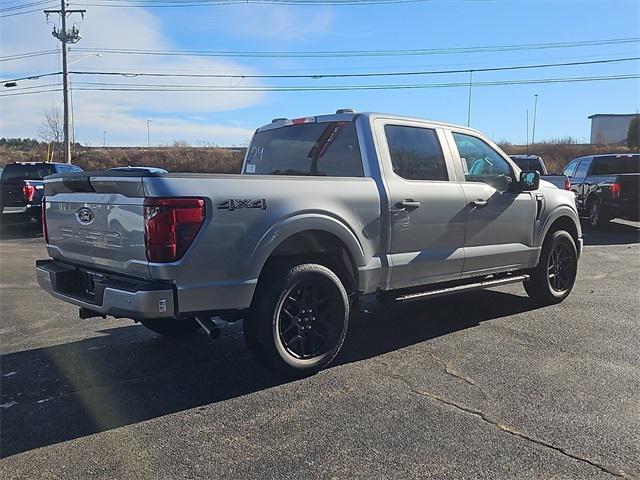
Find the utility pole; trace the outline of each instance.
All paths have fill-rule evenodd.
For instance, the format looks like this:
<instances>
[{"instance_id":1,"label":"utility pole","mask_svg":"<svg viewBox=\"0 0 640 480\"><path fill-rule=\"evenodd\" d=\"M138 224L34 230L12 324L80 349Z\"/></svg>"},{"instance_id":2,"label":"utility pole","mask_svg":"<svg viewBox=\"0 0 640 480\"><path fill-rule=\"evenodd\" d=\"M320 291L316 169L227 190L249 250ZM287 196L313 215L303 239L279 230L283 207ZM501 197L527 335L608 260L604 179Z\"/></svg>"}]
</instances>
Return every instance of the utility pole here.
<instances>
[{"instance_id":1,"label":"utility pole","mask_svg":"<svg viewBox=\"0 0 640 480\"><path fill-rule=\"evenodd\" d=\"M106 131L103 131L103 148L106 148Z\"/></svg>"},{"instance_id":2,"label":"utility pole","mask_svg":"<svg viewBox=\"0 0 640 480\"><path fill-rule=\"evenodd\" d=\"M63 84L64 136L64 159L65 163L71 163L70 125L69 92L69 87L67 63L67 43L77 43L80 39L79 30L74 26L69 30L67 30L67 16L79 12L84 19L85 10L71 10L67 9L66 0L61 0L61 6L60 10L43 10L48 19L49 14L58 14L61 18L61 28L59 31L55 26L51 34L62 43Z\"/></svg>"},{"instance_id":3,"label":"utility pole","mask_svg":"<svg viewBox=\"0 0 640 480\"><path fill-rule=\"evenodd\" d=\"M533 145L535 144L535 140L536 120L537 112L538 94L534 94L534 107L533 120L532 135L532 139L531 144Z\"/></svg>"},{"instance_id":4,"label":"utility pole","mask_svg":"<svg viewBox=\"0 0 640 480\"><path fill-rule=\"evenodd\" d=\"M149 149L150 147L150 126L151 120L147 119L147 145Z\"/></svg>"}]
</instances>

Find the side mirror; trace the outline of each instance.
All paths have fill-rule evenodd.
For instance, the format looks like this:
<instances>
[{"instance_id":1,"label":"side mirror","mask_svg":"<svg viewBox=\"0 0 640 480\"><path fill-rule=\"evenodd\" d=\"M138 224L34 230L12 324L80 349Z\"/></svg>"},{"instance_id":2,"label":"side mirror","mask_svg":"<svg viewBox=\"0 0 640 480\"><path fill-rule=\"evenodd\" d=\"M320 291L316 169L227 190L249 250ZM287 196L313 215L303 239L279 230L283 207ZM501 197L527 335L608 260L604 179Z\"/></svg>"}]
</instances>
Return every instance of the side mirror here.
<instances>
[{"instance_id":1,"label":"side mirror","mask_svg":"<svg viewBox=\"0 0 640 480\"><path fill-rule=\"evenodd\" d=\"M524 191L533 191L539 189L540 179L540 173L537 171L521 171L519 180L518 184L519 190Z\"/></svg>"}]
</instances>

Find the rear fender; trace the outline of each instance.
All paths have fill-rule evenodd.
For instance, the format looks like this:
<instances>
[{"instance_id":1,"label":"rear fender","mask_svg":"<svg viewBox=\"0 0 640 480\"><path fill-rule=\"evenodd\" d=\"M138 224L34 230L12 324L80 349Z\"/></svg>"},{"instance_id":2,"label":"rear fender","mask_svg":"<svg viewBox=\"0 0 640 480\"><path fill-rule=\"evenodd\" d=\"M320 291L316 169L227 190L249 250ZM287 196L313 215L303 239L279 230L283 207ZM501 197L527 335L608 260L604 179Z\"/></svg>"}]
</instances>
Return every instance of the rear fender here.
<instances>
[{"instance_id":1,"label":"rear fender","mask_svg":"<svg viewBox=\"0 0 640 480\"><path fill-rule=\"evenodd\" d=\"M281 243L296 234L307 231L322 231L333 235L341 241L347 249L357 268L367 263L364 250L356 235L343 221L325 214L317 213L307 213L284 219L271 227L259 241L252 255L252 259L250 263L252 267L251 278L258 278L264 266L271 255Z\"/></svg>"}]
</instances>

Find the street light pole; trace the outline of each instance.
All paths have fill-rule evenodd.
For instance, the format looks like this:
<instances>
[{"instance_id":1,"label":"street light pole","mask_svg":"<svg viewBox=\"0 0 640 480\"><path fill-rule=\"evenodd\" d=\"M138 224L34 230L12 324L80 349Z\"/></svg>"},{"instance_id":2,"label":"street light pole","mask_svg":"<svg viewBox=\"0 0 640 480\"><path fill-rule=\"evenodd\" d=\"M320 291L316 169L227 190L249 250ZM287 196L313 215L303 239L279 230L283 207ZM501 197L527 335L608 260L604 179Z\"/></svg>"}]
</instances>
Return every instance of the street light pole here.
<instances>
[{"instance_id":1,"label":"street light pole","mask_svg":"<svg viewBox=\"0 0 640 480\"><path fill-rule=\"evenodd\" d=\"M472 91L473 75L473 70L469 70L469 81L468 102L468 111L467 126L470 126L471 110Z\"/></svg>"},{"instance_id":2,"label":"street light pole","mask_svg":"<svg viewBox=\"0 0 640 480\"><path fill-rule=\"evenodd\" d=\"M529 125L528 108L526 111L526 154L528 157L529 153Z\"/></svg>"},{"instance_id":3,"label":"street light pole","mask_svg":"<svg viewBox=\"0 0 640 480\"><path fill-rule=\"evenodd\" d=\"M533 117L532 138L532 142L531 140L532 145L535 144L535 140L536 120L537 112L538 94L534 94L534 110Z\"/></svg>"},{"instance_id":4,"label":"street light pole","mask_svg":"<svg viewBox=\"0 0 640 480\"><path fill-rule=\"evenodd\" d=\"M149 149L150 147L150 126L151 120L148 119L147 122L147 145Z\"/></svg>"}]
</instances>

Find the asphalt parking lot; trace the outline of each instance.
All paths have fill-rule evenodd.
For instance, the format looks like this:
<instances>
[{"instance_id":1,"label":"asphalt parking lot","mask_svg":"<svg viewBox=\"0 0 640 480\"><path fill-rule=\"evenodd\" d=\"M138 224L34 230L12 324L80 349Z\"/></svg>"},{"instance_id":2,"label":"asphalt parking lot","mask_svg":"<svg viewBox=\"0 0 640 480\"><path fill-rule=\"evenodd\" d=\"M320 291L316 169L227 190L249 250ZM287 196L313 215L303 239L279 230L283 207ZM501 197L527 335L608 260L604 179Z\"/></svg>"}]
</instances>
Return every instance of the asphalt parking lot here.
<instances>
[{"instance_id":1,"label":"asphalt parking lot","mask_svg":"<svg viewBox=\"0 0 640 480\"><path fill-rule=\"evenodd\" d=\"M13 226L0 231L0 302L2 358L1 445L0 477L5 478L340 478L640 478L640 224L618 224L605 232L585 231L585 247L576 288L562 305L536 309L519 285L391 308L368 302L365 314L353 326L343 353L334 366L310 378L284 383L252 361L243 343L240 323L224 327L222 338L212 344L201 332L177 341L165 339L128 320L79 320L75 309L44 294L37 287L32 264L46 254L36 228Z\"/></svg>"}]
</instances>

